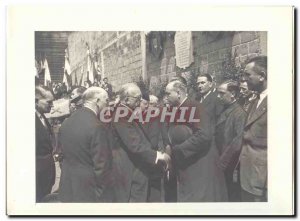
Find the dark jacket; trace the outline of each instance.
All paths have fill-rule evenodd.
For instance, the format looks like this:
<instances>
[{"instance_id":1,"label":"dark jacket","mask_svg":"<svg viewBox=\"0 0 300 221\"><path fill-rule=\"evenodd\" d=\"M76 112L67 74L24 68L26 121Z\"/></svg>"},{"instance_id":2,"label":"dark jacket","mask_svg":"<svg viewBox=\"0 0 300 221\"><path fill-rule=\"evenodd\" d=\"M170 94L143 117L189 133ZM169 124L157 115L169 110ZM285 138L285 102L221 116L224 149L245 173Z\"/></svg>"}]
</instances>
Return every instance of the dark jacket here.
<instances>
[{"instance_id":1,"label":"dark jacket","mask_svg":"<svg viewBox=\"0 0 300 221\"><path fill-rule=\"evenodd\" d=\"M217 149L221 150L220 159L220 164L221 168L226 169L233 170L237 164L240 152L242 145L243 131L247 114L239 104L235 102L225 109L223 113L222 113L217 121L215 134Z\"/></svg>"},{"instance_id":2,"label":"dark jacket","mask_svg":"<svg viewBox=\"0 0 300 221\"><path fill-rule=\"evenodd\" d=\"M53 185L55 181L55 167L54 160L52 154L53 149L52 142L52 134L50 125L44 115L42 115L47 125L47 128L44 126L38 116L36 114L36 172L36 201L39 202L48 194L50 193Z\"/></svg>"},{"instance_id":3,"label":"dark jacket","mask_svg":"<svg viewBox=\"0 0 300 221\"><path fill-rule=\"evenodd\" d=\"M257 109L257 102L253 102L252 106L250 108L249 114L245 125L242 150L240 157L240 173L241 187L246 191L255 195L262 196L266 194L267 190L267 96L261 103Z\"/></svg>"},{"instance_id":4,"label":"dark jacket","mask_svg":"<svg viewBox=\"0 0 300 221\"><path fill-rule=\"evenodd\" d=\"M150 142L143 132L141 125L137 121L128 122L129 119L132 113L130 111L129 115L121 118L116 122L112 122L113 135L114 139L113 149L113 172L115 179L115 186L116 202L146 202L147 198L148 184L148 169L156 166L155 163L157 154ZM111 119L115 119L114 115Z\"/></svg>"},{"instance_id":5,"label":"dark jacket","mask_svg":"<svg viewBox=\"0 0 300 221\"><path fill-rule=\"evenodd\" d=\"M91 202L112 201L112 196L108 188L111 187L112 181L110 176L111 172L112 153L109 146L108 133L106 126L98 120L95 113L91 110L85 107L77 110L77 111L66 120L63 123L60 129L60 137L64 159L62 166L59 193L59 197L62 202Z\"/></svg>"},{"instance_id":6,"label":"dark jacket","mask_svg":"<svg viewBox=\"0 0 300 221\"><path fill-rule=\"evenodd\" d=\"M227 201L227 194L225 184L224 175L222 171L217 167L216 163L218 160L218 154L215 146L211 146L212 132L210 119L207 112L199 102L194 102L188 99L180 107L187 107L191 110L192 107L196 107L195 115L194 119L200 119L200 122L190 123L191 122L183 123L176 122L174 123L170 123L169 134L172 141L172 156L175 161L176 167L178 171L178 193L177 197L179 202L202 202ZM171 134L173 129L181 125L183 126L183 132L178 131L177 134ZM185 119L188 120L192 111L186 111ZM188 131L186 127L190 128L191 134L187 136Z\"/></svg>"},{"instance_id":7,"label":"dark jacket","mask_svg":"<svg viewBox=\"0 0 300 221\"><path fill-rule=\"evenodd\" d=\"M203 107L207 110L208 114L210 117L211 125L213 126L213 130L219 116L223 110L224 107L223 106L220 101L217 97L217 91L211 91L205 98L202 102ZM200 101L200 98L197 100Z\"/></svg>"}]
</instances>

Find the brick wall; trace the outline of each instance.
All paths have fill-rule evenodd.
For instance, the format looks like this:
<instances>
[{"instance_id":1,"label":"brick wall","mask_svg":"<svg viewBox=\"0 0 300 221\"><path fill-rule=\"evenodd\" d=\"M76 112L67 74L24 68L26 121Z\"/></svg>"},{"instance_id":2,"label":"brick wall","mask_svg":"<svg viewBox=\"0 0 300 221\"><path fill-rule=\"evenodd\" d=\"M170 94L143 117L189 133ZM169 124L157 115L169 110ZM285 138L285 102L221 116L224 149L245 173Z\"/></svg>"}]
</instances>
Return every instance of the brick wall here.
<instances>
[{"instance_id":1,"label":"brick wall","mask_svg":"<svg viewBox=\"0 0 300 221\"><path fill-rule=\"evenodd\" d=\"M267 33L261 32L222 32L218 35L213 33L203 32L194 32L193 35L195 44L194 49L195 59L194 70L199 73L207 73L211 74L216 77L216 81L219 82L223 80L223 74L224 69L223 64L225 60L231 58L235 58L235 64L238 66L243 64L247 59L264 53L266 54L266 45L261 45L261 38ZM264 52L262 49L263 46Z\"/></svg>"},{"instance_id":2,"label":"brick wall","mask_svg":"<svg viewBox=\"0 0 300 221\"><path fill-rule=\"evenodd\" d=\"M159 88L159 85L168 81L171 77L179 74L188 77L193 73L197 74L202 73L208 73L214 75L217 82L222 82L224 74L224 61L234 55L236 65L243 63L248 57L252 57L261 54L267 55L267 32L193 32L193 49L194 61L187 69L181 69L176 66L174 38L174 32L162 32L162 52L159 58L155 57L149 50L149 34L146 38L146 71L145 69L147 79L151 84L151 88L155 87ZM143 63L141 43L141 32L72 32L68 39L68 43L70 63L72 70L74 70L73 81L76 76L78 82L81 78L82 72L81 67L83 67L83 72L86 73L86 43L90 45L91 52L96 51L98 63L105 77L108 77L113 86L113 90L117 90L123 84L134 80L143 75Z\"/></svg>"},{"instance_id":3,"label":"brick wall","mask_svg":"<svg viewBox=\"0 0 300 221\"><path fill-rule=\"evenodd\" d=\"M96 59L99 65L101 71L104 77L108 77L109 81L112 85L115 92L123 84L141 76L142 72L141 40L140 32L74 32L69 36L68 41L69 57L71 69L74 70L72 77L73 83L75 80L75 74L78 82L79 82L82 76L82 72L86 75L87 50L86 43L89 45L92 56L96 53Z\"/></svg>"},{"instance_id":4,"label":"brick wall","mask_svg":"<svg viewBox=\"0 0 300 221\"><path fill-rule=\"evenodd\" d=\"M266 55L267 53L267 32L193 32L193 47L194 61L187 69L181 69L176 66L174 38L166 33L165 35L163 45L163 51L160 59L155 59L147 49L147 74L150 81L154 79L162 84L168 79L177 74L177 75L181 74L188 77L192 73L208 73L212 75L216 78L217 84L223 80L224 70L224 61L229 58L236 56L235 61L236 65L240 65L242 63L248 58L261 54Z\"/></svg>"},{"instance_id":5,"label":"brick wall","mask_svg":"<svg viewBox=\"0 0 300 221\"><path fill-rule=\"evenodd\" d=\"M149 41L150 35L147 36L146 59L147 78L150 83L150 92L158 96L160 87L170 80L172 76L176 76L175 52L174 40L174 36L165 32L161 34L162 42L162 51L160 57L158 58L151 53L149 45Z\"/></svg>"}]
</instances>

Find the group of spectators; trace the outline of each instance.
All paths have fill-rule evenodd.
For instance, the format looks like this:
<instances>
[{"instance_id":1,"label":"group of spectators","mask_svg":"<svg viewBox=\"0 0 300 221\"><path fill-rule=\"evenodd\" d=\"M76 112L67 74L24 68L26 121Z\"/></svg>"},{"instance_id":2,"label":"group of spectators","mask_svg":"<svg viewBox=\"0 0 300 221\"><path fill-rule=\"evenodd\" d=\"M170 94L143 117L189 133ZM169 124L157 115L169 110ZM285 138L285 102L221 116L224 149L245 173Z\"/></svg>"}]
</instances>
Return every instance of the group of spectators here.
<instances>
[{"instance_id":1,"label":"group of spectators","mask_svg":"<svg viewBox=\"0 0 300 221\"><path fill-rule=\"evenodd\" d=\"M242 78L239 82L231 80L224 81L216 87L211 76L207 74L197 76L198 89L195 98L188 95L188 86L186 80L180 76L172 78L165 88L164 96L160 99L139 88L135 83L123 84L114 97L111 86L107 81L101 86L96 82L85 87L77 87L70 93L70 114L64 117L54 131L53 119L46 119L45 114L50 112L55 92L43 86L36 86L36 202L45 202L51 191L55 177L54 161L60 161L61 173L57 201L65 202L244 202L267 201L267 56L258 56L247 61Z\"/></svg>"}]
</instances>

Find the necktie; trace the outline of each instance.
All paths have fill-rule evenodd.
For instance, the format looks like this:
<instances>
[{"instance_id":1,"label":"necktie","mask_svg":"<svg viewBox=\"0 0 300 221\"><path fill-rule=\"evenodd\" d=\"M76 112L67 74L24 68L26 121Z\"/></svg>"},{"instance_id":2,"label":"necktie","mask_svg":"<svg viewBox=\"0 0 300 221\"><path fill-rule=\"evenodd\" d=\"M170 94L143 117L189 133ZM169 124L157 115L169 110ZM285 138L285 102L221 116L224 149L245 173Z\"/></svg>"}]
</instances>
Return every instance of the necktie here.
<instances>
[{"instance_id":1,"label":"necktie","mask_svg":"<svg viewBox=\"0 0 300 221\"><path fill-rule=\"evenodd\" d=\"M253 104L250 109L249 115L249 119L250 119L256 110L257 109L257 105L259 100L259 97L255 97L257 98L253 101Z\"/></svg>"}]
</instances>

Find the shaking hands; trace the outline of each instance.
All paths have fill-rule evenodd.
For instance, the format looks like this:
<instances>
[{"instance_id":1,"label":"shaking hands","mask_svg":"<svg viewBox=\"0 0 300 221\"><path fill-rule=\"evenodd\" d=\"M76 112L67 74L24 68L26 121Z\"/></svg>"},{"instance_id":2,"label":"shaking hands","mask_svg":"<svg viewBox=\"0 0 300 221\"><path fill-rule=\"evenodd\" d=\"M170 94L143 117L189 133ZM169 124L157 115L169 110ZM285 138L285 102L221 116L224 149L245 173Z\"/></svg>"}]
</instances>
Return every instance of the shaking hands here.
<instances>
[{"instance_id":1,"label":"shaking hands","mask_svg":"<svg viewBox=\"0 0 300 221\"><path fill-rule=\"evenodd\" d=\"M168 153L157 152L157 163L161 163L163 166L166 172L171 166L171 159L170 155L166 154Z\"/></svg>"}]
</instances>

